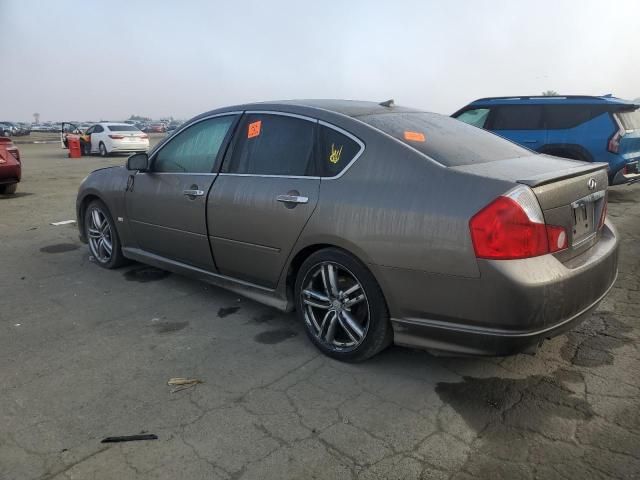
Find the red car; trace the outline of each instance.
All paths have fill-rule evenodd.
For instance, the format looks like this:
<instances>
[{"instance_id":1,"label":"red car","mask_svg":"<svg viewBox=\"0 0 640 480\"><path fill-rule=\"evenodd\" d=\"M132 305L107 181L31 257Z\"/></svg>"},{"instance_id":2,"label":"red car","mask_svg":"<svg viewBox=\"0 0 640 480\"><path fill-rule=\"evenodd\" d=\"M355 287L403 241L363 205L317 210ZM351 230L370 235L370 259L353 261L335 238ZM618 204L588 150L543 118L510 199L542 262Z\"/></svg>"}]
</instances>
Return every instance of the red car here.
<instances>
[{"instance_id":1,"label":"red car","mask_svg":"<svg viewBox=\"0 0 640 480\"><path fill-rule=\"evenodd\" d=\"M16 192L18 182L21 180L21 164L19 151L9 137L0 137L0 194L12 194Z\"/></svg>"},{"instance_id":2,"label":"red car","mask_svg":"<svg viewBox=\"0 0 640 480\"><path fill-rule=\"evenodd\" d=\"M144 130L145 133L164 133L166 132L166 128L164 124L160 123L155 123L148 125Z\"/></svg>"}]
</instances>

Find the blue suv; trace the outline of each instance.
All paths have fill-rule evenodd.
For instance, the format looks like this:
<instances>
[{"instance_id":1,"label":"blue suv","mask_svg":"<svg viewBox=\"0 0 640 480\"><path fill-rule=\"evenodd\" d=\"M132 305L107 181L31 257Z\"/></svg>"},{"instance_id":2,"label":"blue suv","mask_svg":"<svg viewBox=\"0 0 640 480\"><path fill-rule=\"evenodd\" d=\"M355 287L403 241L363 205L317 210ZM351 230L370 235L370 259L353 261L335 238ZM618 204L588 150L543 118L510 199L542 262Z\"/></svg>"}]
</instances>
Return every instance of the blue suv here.
<instances>
[{"instance_id":1,"label":"blue suv","mask_svg":"<svg viewBox=\"0 0 640 480\"><path fill-rule=\"evenodd\" d=\"M609 183L613 185L624 183L640 178L640 105L610 96L582 96L496 97L479 99L456 112L451 116L462 121L494 132L510 140L541 153L591 162L605 162L609 164Z\"/></svg>"}]
</instances>

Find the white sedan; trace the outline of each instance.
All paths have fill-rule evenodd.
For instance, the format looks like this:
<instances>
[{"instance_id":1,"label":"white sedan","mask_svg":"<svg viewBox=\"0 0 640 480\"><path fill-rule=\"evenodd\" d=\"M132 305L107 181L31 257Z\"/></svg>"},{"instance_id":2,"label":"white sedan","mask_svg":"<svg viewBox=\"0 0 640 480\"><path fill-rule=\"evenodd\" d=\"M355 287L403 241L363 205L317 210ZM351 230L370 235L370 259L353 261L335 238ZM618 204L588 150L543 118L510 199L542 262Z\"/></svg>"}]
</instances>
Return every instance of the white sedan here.
<instances>
[{"instance_id":1,"label":"white sedan","mask_svg":"<svg viewBox=\"0 0 640 480\"><path fill-rule=\"evenodd\" d=\"M98 153L102 156L106 156L112 153L122 153L145 152L149 149L149 142L148 135L144 133L134 126L123 123L117 123L103 122L94 125L85 132L85 136L89 136L90 140L90 153Z\"/></svg>"}]
</instances>

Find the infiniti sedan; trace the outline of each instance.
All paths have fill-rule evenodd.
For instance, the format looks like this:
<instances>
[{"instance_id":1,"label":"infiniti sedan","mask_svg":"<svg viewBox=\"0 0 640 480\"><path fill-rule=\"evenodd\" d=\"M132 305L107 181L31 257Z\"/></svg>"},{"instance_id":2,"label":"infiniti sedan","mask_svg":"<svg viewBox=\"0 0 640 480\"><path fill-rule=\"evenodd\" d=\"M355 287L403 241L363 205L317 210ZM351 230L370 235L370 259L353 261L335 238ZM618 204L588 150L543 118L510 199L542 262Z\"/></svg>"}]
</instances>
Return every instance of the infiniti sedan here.
<instances>
[{"instance_id":1,"label":"infiniti sedan","mask_svg":"<svg viewBox=\"0 0 640 480\"><path fill-rule=\"evenodd\" d=\"M615 229L607 220L607 164L578 162L535 153L488 132L445 116L385 103L331 100L309 100L250 104L213 110L187 122L148 153L132 154L125 166L96 170L83 181L76 200L80 234L98 265L112 269L134 260L213 283L285 311L295 310L313 343L325 354L344 361L363 361L393 343L440 352L498 356L536 348L540 342L565 331L586 318L610 290L616 278L618 244Z\"/></svg>"}]
</instances>

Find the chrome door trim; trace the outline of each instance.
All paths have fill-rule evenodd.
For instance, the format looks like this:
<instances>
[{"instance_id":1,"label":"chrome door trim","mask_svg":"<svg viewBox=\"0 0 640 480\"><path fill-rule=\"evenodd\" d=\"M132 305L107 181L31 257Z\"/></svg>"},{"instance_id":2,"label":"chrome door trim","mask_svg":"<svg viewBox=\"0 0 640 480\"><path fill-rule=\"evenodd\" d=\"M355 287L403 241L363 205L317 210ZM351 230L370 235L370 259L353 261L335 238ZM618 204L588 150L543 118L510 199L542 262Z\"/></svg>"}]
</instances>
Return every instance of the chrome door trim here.
<instances>
[{"instance_id":1,"label":"chrome door trim","mask_svg":"<svg viewBox=\"0 0 640 480\"><path fill-rule=\"evenodd\" d=\"M287 112L276 111L270 110L248 110L243 113L248 114L264 114L284 116L296 118L308 121L314 123L318 123L319 120L315 118L301 115Z\"/></svg>"},{"instance_id":2,"label":"chrome door trim","mask_svg":"<svg viewBox=\"0 0 640 480\"><path fill-rule=\"evenodd\" d=\"M301 179L319 180L322 177L316 176L305 176L283 175L257 174L222 173L217 174L223 176L249 177L275 178Z\"/></svg>"},{"instance_id":3,"label":"chrome door trim","mask_svg":"<svg viewBox=\"0 0 640 480\"><path fill-rule=\"evenodd\" d=\"M276 200L280 202L289 203L304 204L308 203L309 199L309 198L305 196L284 194L282 195L277 195Z\"/></svg>"}]
</instances>

